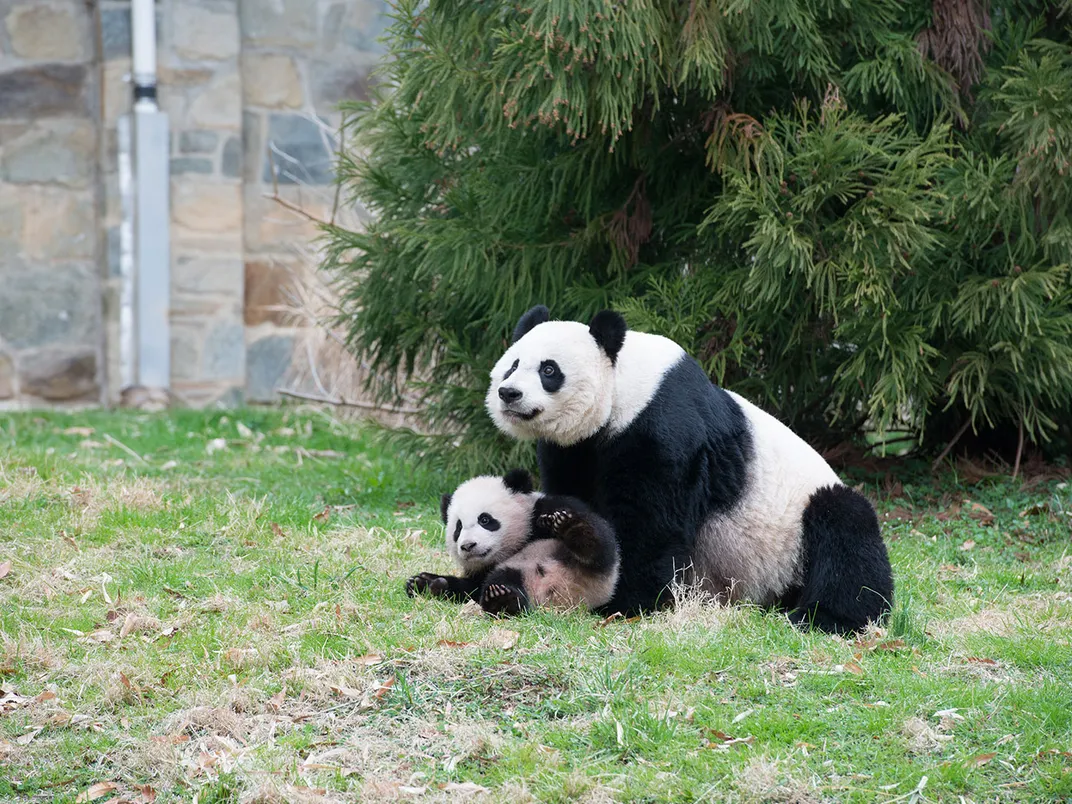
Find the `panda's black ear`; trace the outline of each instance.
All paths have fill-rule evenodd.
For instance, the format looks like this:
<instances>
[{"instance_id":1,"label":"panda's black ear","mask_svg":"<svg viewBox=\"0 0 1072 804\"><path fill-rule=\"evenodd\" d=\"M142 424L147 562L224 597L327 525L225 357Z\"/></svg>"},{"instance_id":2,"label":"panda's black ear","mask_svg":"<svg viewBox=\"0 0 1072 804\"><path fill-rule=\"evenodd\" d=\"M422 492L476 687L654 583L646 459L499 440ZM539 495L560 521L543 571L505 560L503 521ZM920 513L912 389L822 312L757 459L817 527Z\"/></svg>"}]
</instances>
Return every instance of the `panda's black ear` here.
<instances>
[{"instance_id":1,"label":"panda's black ear","mask_svg":"<svg viewBox=\"0 0 1072 804\"><path fill-rule=\"evenodd\" d=\"M550 316L549 309L544 305L536 305L526 312L519 320L513 332L511 343L515 343L532 329L538 325L550 320Z\"/></svg>"},{"instance_id":2,"label":"panda's black ear","mask_svg":"<svg viewBox=\"0 0 1072 804\"><path fill-rule=\"evenodd\" d=\"M624 317L620 314L612 310L603 310L595 315L590 324L590 333L597 343L614 363L625 339L627 327Z\"/></svg>"},{"instance_id":3,"label":"panda's black ear","mask_svg":"<svg viewBox=\"0 0 1072 804\"><path fill-rule=\"evenodd\" d=\"M447 493L442 495L440 503L440 511L442 520L444 524L447 524L448 509L452 500L452 493Z\"/></svg>"},{"instance_id":4,"label":"panda's black ear","mask_svg":"<svg viewBox=\"0 0 1072 804\"><path fill-rule=\"evenodd\" d=\"M506 473L503 478L504 485L512 492L520 494L531 494L534 490L534 481L532 476L527 470L521 469L513 469Z\"/></svg>"}]
</instances>

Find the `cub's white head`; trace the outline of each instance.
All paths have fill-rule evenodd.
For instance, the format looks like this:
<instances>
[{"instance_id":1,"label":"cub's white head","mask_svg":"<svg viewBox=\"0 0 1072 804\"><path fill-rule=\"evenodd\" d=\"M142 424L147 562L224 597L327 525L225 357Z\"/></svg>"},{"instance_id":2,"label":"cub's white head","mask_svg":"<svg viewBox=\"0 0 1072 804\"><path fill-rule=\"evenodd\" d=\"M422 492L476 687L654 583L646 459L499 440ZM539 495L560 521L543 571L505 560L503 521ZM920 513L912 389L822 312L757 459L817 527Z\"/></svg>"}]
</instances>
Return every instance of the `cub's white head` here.
<instances>
[{"instance_id":1,"label":"cub's white head","mask_svg":"<svg viewBox=\"0 0 1072 804\"><path fill-rule=\"evenodd\" d=\"M446 528L446 543L449 555L467 576L501 562L516 553L530 540L533 508L541 495L534 491L533 478L527 471L519 469L510 471L504 476L480 476L464 482L451 494L444 494L441 500L441 515Z\"/></svg>"},{"instance_id":2,"label":"cub's white head","mask_svg":"<svg viewBox=\"0 0 1072 804\"><path fill-rule=\"evenodd\" d=\"M541 438L565 446L579 442L599 431L609 420L614 399L615 362L625 340L626 324L620 314L608 310L598 313L588 327L579 322L549 321L549 310L540 304L523 315L513 333L513 343L492 370L486 405L497 427L508 435L521 439Z\"/></svg>"}]
</instances>

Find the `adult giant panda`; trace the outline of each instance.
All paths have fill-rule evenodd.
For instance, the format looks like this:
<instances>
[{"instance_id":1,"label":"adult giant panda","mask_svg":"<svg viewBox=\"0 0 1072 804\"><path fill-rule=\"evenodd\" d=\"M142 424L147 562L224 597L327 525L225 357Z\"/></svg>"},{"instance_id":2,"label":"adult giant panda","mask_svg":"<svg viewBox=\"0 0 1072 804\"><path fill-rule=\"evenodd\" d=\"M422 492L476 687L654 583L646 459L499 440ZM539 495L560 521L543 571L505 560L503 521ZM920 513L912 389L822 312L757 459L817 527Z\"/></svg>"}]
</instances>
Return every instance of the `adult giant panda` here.
<instances>
[{"instance_id":1,"label":"adult giant panda","mask_svg":"<svg viewBox=\"0 0 1072 804\"><path fill-rule=\"evenodd\" d=\"M668 602L667 587L676 579L696 584L725 601L744 600L785 607L792 621L839 633L857 630L888 612L894 584L875 512L867 500L843 484L821 456L782 423L737 395L713 385L700 366L673 340L628 330L623 317L612 311L599 312L588 326L578 322L550 321L548 308L537 305L520 318L511 345L492 370L486 405L497 426L509 436L536 440L544 492L577 496L612 523L619 542L621 561L617 591L603 612L639 613Z\"/></svg>"}]
</instances>

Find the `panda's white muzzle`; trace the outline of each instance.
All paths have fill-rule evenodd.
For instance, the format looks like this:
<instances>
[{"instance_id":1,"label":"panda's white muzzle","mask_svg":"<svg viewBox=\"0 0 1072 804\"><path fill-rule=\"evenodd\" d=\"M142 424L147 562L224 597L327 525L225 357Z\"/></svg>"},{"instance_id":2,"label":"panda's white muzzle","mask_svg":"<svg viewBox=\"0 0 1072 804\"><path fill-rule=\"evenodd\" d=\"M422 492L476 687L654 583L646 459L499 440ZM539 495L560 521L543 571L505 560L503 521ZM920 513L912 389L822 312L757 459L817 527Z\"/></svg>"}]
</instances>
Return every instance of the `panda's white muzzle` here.
<instances>
[{"instance_id":1,"label":"panda's white muzzle","mask_svg":"<svg viewBox=\"0 0 1072 804\"><path fill-rule=\"evenodd\" d=\"M501 385L497 390L497 394L501 402L500 408L503 415L510 418L514 418L523 421L531 421L543 411L539 408L526 411L523 407L523 401L524 395L522 391L512 386Z\"/></svg>"}]
</instances>

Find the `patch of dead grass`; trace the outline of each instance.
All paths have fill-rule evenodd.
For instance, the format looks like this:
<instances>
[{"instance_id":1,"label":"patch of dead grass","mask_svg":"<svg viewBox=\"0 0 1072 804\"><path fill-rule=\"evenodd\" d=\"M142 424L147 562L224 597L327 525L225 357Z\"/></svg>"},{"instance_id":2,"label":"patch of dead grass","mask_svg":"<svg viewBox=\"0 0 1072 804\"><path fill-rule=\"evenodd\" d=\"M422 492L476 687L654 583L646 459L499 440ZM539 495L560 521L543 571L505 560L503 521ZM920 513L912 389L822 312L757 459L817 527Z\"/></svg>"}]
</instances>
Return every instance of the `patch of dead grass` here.
<instances>
[{"instance_id":1,"label":"patch of dead grass","mask_svg":"<svg viewBox=\"0 0 1072 804\"><path fill-rule=\"evenodd\" d=\"M751 804L774 802L781 804L814 804L821 800L812 788L794 775L785 767L785 763L773 760L766 756L757 756L750 759L737 776L737 786L742 801Z\"/></svg>"},{"instance_id":2,"label":"patch of dead grass","mask_svg":"<svg viewBox=\"0 0 1072 804\"><path fill-rule=\"evenodd\" d=\"M0 505L15 501L24 501L38 496L46 486L34 467L26 467L0 462Z\"/></svg>"},{"instance_id":3,"label":"patch of dead grass","mask_svg":"<svg viewBox=\"0 0 1072 804\"><path fill-rule=\"evenodd\" d=\"M160 510L164 505L162 494L165 487L160 482L139 476L112 478L101 481L86 475L76 486L67 490L68 503L75 517L76 527L82 531L92 529L105 510L131 510L141 512Z\"/></svg>"}]
</instances>

